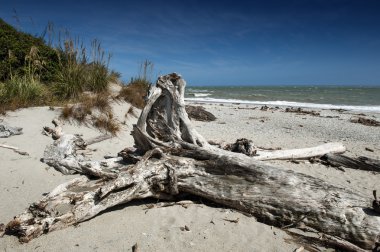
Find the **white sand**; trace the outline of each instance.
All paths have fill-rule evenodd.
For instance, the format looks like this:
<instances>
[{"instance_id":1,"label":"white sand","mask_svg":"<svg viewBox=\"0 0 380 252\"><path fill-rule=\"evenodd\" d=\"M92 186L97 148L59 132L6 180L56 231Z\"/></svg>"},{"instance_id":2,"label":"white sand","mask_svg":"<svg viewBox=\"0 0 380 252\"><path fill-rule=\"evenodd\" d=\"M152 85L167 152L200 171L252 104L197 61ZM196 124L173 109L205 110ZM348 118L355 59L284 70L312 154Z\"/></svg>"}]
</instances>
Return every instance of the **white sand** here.
<instances>
[{"instance_id":1,"label":"white sand","mask_svg":"<svg viewBox=\"0 0 380 252\"><path fill-rule=\"evenodd\" d=\"M20 244L16 237L6 236L0 239L0 251L130 251L132 245L137 242L141 251L292 251L301 245L291 241L289 236L281 230L260 223L235 211L201 204L191 205L187 208L176 206L146 210L146 204L153 201L147 201L136 201L124 206L117 207L77 226L44 235L26 244ZM347 122L352 115L347 112L343 114L326 110L321 111L322 116L339 116L339 118L323 118L290 113L252 110L253 106L239 105L213 105L203 105L219 119L214 122L193 122L199 132L208 139L218 139L232 142L238 138L245 137L253 140L258 146L292 148L314 146L324 142L341 141L348 147L347 155L354 156L363 155L374 158L380 159L380 128L361 125ZM31 203L40 199L44 193L48 192L58 185L77 176L64 176L40 161L46 145L52 143L52 139L41 134L42 126L51 126L50 121L59 114L58 109L52 111L47 107L18 110L1 119L10 125L24 128L22 135L0 139L0 143L11 145L28 152L31 156L22 156L10 150L0 148L0 223L7 223L13 216L22 212ZM378 183L380 176L368 172L345 169L346 172L316 164L295 164L285 161L273 161L272 165L293 170L321 178L337 185L371 195L373 189L379 189ZM133 145L133 138L129 135L136 118L129 118L123 127L123 131L118 137L90 146L97 149L92 158L98 159L105 155L114 155L125 147ZM62 127L66 133L80 133L86 139L99 135L99 130L84 126L66 124ZM130 106L125 103L114 105L114 110L120 121L124 121L124 115ZM238 223L226 222L223 218L232 219L240 218ZM189 226L190 231L181 231L180 227ZM372 148L374 152L365 151L365 147ZM379 120L380 114L372 114Z\"/></svg>"}]
</instances>

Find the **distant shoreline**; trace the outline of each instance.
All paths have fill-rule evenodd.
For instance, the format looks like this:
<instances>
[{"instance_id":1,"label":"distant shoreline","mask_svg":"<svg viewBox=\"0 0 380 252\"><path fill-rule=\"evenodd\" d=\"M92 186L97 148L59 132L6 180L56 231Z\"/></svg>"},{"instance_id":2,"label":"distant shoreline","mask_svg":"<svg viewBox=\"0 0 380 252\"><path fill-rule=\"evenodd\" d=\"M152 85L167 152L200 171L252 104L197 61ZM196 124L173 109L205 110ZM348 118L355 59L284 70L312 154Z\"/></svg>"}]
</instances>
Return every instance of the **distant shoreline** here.
<instances>
[{"instance_id":1,"label":"distant shoreline","mask_svg":"<svg viewBox=\"0 0 380 252\"><path fill-rule=\"evenodd\" d=\"M258 105L268 105L272 106L293 107L297 107L317 109L339 109L351 111L367 112L380 113L380 106L363 106L341 105L325 104L305 103L286 101L252 101L244 100L226 99L204 98L185 98L185 101L193 103L206 103L229 104L235 104Z\"/></svg>"},{"instance_id":2,"label":"distant shoreline","mask_svg":"<svg viewBox=\"0 0 380 252\"><path fill-rule=\"evenodd\" d=\"M195 86L186 88L185 99L188 101L206 103L235 103L259 105L285 106L324 109L341 109L357 111L375 112L380 113L380 87L356 87L348 86L344 87L328 86L245 86L231 86L227 87L217 86L207 86L193 87Z\"/></svg>"}]
</instances>

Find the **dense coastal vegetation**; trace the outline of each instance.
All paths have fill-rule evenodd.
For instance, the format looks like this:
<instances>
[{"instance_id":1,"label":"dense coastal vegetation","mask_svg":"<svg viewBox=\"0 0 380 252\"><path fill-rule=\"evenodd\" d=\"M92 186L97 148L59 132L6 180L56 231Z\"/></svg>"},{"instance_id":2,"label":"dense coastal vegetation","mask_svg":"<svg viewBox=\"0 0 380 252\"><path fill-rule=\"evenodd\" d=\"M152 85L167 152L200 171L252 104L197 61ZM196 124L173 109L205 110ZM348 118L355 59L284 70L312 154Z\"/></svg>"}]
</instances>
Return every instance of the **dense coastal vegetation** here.
<instances>
[{"instance_id":1,"label":"dense coastal vegetation","mask_svg":"<svg viewBox=\"0 0 380 252\"><path fill-rule=\"evenodd\" d=\"M112 112L109 103L113 98L109 96L108 87L110 82L122 84L121 93L115 99L121 99L129 102L133 105L140 108L144 106L144 97L150 84L147 75L153 66L151 62L146 61L142 64L141 71L138 77L132 79L128 85L120 81L120 73L113 71L108 66L112 55L102 48L100 41L95 38L88 47L78 38L73 38L68 31L55 33L52 23L47 26L43 36L36 37L16 29L0 18L0 113L4 113L8 110L13 110L24 107L48 105L52 106L56 105L63 106L62 119L73 119L79 122L91 121L93 125L115 133L119 127L113 125L109 127L103 122L113 120ZM73 103L77 103L76 107L82 107L80 115L74 113L75 109ZM98 117L91 116L93 109L97 109L100 113Z\"/></svg>"}]
</instances>

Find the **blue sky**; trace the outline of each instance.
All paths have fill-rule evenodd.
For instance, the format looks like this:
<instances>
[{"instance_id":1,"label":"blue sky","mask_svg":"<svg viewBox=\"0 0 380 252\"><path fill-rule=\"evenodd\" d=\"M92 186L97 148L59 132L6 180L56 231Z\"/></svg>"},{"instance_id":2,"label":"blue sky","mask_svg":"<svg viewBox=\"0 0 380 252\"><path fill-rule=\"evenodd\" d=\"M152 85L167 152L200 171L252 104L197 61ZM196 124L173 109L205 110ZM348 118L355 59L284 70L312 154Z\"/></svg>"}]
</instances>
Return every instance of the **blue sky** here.
<instances>
[{"instance_id":1,"label":"blue sky","mask_svg":"<svg viewBox=\"0 0 380 252\"><path fill-rule=\"evenodd\" d=\"M158 75L174 72L181 73L190 85L242 85L297 84L380 85L380 0L317 0L207 1L145 1L128 1L68 0L64 1L16 0L0 0L0 17L9 23L33 34L41 34L48 21L52 21L56 27L66 28L87 41L95 37L100 40L105 48L112 53L111 68L121 72L126 81L138 73L140 63L146 59L154 62L154 78ZM18 21L14 16L17 11Z\"/></svg>"}]
</instances>

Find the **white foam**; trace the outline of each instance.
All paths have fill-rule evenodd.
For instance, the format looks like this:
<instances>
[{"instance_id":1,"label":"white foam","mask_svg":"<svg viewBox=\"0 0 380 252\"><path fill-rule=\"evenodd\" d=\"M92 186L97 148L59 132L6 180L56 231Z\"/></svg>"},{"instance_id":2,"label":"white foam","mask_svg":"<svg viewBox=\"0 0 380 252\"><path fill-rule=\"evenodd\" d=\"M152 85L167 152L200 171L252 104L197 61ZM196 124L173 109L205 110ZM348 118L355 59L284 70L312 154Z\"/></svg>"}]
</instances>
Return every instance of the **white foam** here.
<instances>
[{"instance_id":1,"label":"white foam","mask_svg":"<svg viewBox=\"0 0 380 252\"><path fill-rule=\"evenodd\" d=\"M197 97L206 97L212 95L209 93L191 93L188 95L192 96Z\"/></svg>"},{"instance_id":2,"label":"white foam","mask_svg":"<svg viewBox=\"0 0 380 252\"><path fill-rule=\"evenodd\" d=\"M246 100L228 99L220 99L205 97L207 98L185 98L186 101L205 103L238 103L242 104L263 105L282 106L299 107L308 108L331 109L340 109L356 111L371 112L376 112L380 113L380 106L364 106L342 105L323 104L311 103L293 102L287 101L250 101Z\"/></svg>"}]
</instances>

